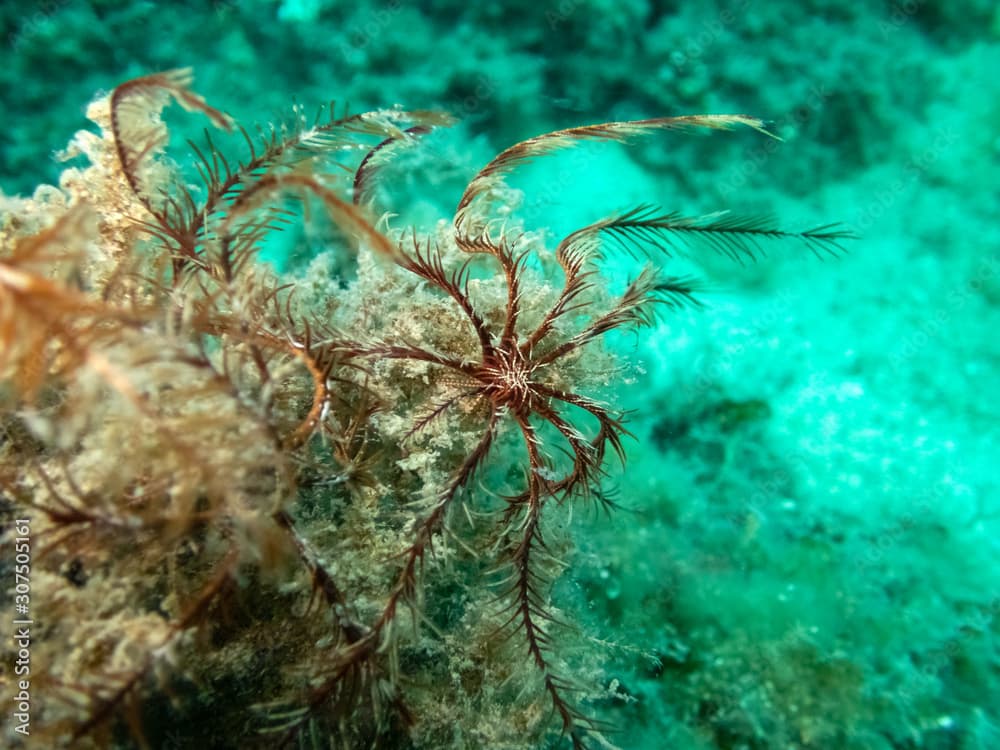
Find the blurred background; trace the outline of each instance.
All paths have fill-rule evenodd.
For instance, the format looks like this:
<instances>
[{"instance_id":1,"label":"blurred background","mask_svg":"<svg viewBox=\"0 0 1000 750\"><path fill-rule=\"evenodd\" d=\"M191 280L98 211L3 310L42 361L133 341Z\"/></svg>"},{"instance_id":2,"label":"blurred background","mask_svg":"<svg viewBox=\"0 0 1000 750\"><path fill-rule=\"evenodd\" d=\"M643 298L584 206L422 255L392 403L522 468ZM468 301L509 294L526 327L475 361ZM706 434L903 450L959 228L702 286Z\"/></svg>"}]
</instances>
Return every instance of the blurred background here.
<instances>
[{"instance_id":1,"label":"blurred background","mask_svg":"<svg viewBox=\"0 0 1000 750\"><path fill-rule=\"evenodd\" d=\"M407 170L396 170L398 207L422 221L448 217L466 181L501 148L543 131L595 122L694 113L747 113L766 118L780 142L750 131L707 135L657 134L625 147L595 144L533 164L510 180L525 195L518 214L528 228L560 232L643 202L696 215L718 210L773 215L793 230L837 220L859 234L844 258L818 260L802 248L777 247L758 263L743 268L713 256L701 260L714 289L708 311L677 316L649 333L616 343L630 363L627 386L598 395L632 409L628 467L612 477L625 510L610 518L574 518L577 556L556 589L557 602L594 637L594 653L578 659L585 674L606 688L596 711L622 728L610 740L624 748L932 748L968 750L1000 747L1000 507L997 470L1000 391L1000 6L984 0L849 3L830 0L700 2L640 0L509 0L505 2L285 0L171 3L53 0L0 6L1 78L0 190L11 196L57 181L63 166L54 156L86 122L83 110L95 94L143 73L193 65L198 92L248 126L280 122L297 102L308 110L333 100L357 110L388 106L451 111L460 125L431 137ZM275 264L294 273L315 249L300 234ZM171 111L172 133L197 139L203 122Z\"/></svg>"}]
</instances>

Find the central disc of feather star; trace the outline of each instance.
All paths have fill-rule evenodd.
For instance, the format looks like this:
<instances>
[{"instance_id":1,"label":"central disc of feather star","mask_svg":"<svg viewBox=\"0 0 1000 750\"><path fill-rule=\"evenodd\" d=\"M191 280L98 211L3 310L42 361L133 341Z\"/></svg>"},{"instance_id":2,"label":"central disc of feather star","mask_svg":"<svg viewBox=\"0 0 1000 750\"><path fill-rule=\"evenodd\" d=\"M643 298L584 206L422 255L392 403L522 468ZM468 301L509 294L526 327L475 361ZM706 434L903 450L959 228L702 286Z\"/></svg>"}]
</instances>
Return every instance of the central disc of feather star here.
<instances>
[{"instance_id":1,"label":"central disc of feather star","mask_svg":"<svg viewBox=\"0 0 1000 750\"><path fill-rule=\"evenodd\" d=\"M486 392L497 404L507 406L517 413L531 406L538 396L535 392L531 378L533 367L516 345L493 350L479 369L476 376L478 380L484 384Z\"/></svg>"}]
</instances>

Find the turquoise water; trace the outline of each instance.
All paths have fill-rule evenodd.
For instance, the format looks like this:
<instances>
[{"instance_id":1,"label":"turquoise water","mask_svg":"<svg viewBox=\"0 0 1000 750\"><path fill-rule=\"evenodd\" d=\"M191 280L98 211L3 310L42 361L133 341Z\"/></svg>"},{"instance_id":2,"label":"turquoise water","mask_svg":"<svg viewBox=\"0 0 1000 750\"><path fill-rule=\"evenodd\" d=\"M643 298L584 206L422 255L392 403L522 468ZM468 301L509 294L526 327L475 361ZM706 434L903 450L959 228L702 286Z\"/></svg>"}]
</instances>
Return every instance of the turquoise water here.
<instances>
[{"instance_id":1,"label":"turquoise water","mask_svg":"<svg viewBox=\"0 0 1000 750\"><path fill-rule=\"evenodd\" d=\"M744 112L767 119L779 142L750 131L701 136L661 132L623 146L599 144L538 161L510 178L525 195L519 214L529 229L550 229L554 237L614 211L649 202L690 215L722 210L773 215L792 229L839 221L859 235L842 258L819 260L800 247L779 245L745 268L713 256L697 260L711 287L708 309L673 316L654 329L614 342L631 361L626 383L600 395L632 410L627 467L613 476L622 512L573 519L574 554L553 596L587 635L593 651L575 657L592 712L618 727L607 740L622 748L748 748L984 749L1000 747L1000 496L996 469L1000 407L1000 136L1000 11L988 1L855 4L828 0L763 3L559 1L484 3L333 2L89 3L55 0L34 6L5 4L0 12L4 44L0 189L11 195L57 179L63 167L51 155L87 124L82 109L94 94L136 75L191 65L201 94L245 123L278 121L294 101L310 107L334 99L356 110L395 105L451 111L460 124L431 140L393 197L396 209L423 227L450 214L466 181L500 149L531 135L573 125L678 114ZM277 267L294 272L321 248L292 232L265 255ZM180 119L175 135L197 136L200 124Z\"/></svg>"}]
</instances>

